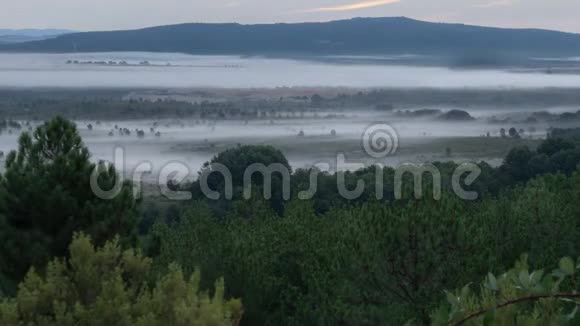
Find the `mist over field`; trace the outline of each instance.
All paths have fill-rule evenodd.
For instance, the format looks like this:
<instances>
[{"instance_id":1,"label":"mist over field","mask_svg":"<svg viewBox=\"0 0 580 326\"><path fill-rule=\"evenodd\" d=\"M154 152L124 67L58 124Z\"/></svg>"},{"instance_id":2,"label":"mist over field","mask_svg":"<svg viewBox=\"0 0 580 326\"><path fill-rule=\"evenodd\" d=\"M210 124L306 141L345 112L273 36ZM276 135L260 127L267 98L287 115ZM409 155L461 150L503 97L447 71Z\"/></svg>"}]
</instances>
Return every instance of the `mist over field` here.
<instances>
[{"instance_id":1,"label":"mist over field","mask_svg":"<svg viewBox=\"0 0 580 326\"><path fill-rule=\"evenodd\" d=\"M294 169L311 167L315 164L326 163L331 171L352 170L378 163L394 167L407 163L422 163L438 161L466 162L483 160L494 166L500 165L511 147L524 144L534 147L555 127L574 127L580 125L579 107L572 105L574 90L547 91L544 98L546 104L514 101L523 96L511 90L480 94L479 105L472 93L459 90L408 90L362 93L360 89L306 88L275 89L125 90L98 91L46 90L4 91L4 95L9 101L1 105L1 111L13 116L24 128L4 130L0 140L0 151L6 153L17 148L18 134L42 123L43 116L58 113L72 118L91 153L93 162L103 160L115 162L114 150L120 148L124 151L124 163L118 169L129 176L140 163L151 163L155 177L162 168L175 161L188 166L190 177L195 179L203 164L222 151L242 145L270 145L282 150ZM394 128L392 136L398 143L397 152L385 158L373 159L364 152L365 130L378 123L385 123ZM512 127L521 135L516 139L502 138L501 129L505 132ZM337 157L341 153L349 162L360 164L355 166L337 166ZM493 105L488 103L492 98L511 97L516 104L507 104L500 101ZM466 100L478 105L466 106L459 103L446 103L448 97ZM316 91L325 95L313 105L311 97L319 96ZM385 100L372 98L387 98L397 105L385 104ZM540 92L533 90L524 90L522 94ZM408 93L416 95L411 99L405 98ZM65 97L79 100L57 100ZM44 112L34 107L45 107ZM174 109L172 105L183 106Z\"/></svg>"},{"instance_id":2,"label":"mist over field","mask_svg":"<svg viewBox=\"0 0 580 326\"><path fill-rule=\"evenodd\" d=\"M229 56L206 56L171 53L115 53L26 54L0 54L0 87L7 89L57 88L62 89L120 89L125 99L175 100L193 103L227 103L250 100L250 107L265 101L269 107L280 97L310 96L317 92L334 94L386 89L402 90L412 94L414 89L439 91L452 93L466 88L474 92L489 90L511 91L522 90L532 93L537 90L580 87L580 74L575 73L577 58L554 59L540 58L526 68L509 66L473 67L443 66L433 58L422 56L329 56L295 59ZM313 115L277 117L253 120L213 118L206 121L197 117L155 120L147 119L109 121L97 124L98 119L77 121L78 127L91 151L93 160L113 160L113 148L122 147L126 153L126 166L119 168L129 174L138 163L151 162L156 171L174 160L189 165L194 178L202 164L221 151L240 144L268 144L281 148L296 169L324 162L336 168L336 155L342 153L365 164L378 163L363 156L361 138L366 128L377 121L388 122L396 128L402 146L399 153L380 162L392 166L403 163L453 159L457 160L484 159L494 165L500 164L507 147L497 151L469 151L446 158L444 142L454 139L473 138L488 135L497 136L502 127L509 128L509 122L493 125L488 120L492 117L517 117L523 122L531 110L556 113L577 112L577 108L569 103L544 105L528 101L511 106L504 103L494 103L491 95L481 104L464 100L469 105L438 102L440 96L430 94L421 96L422 104L402 101L394 106L393 111L439 110L466 109L474 121L440 121L434 116L415 117L374 110L378 103L335 107L331 105ZM547 129L559 123L519 123L518 129L534 129L527 137L539 139L546 137ZM16 148L17 133L3 136L0 145L0 150L6 153ZM146 139L121 136L114 127L146 131ZM153 128L164 135L158 138L149 130ZM439 141L441 146L428 146ZM303 131L304 137L296 136Z\"/></svg>"},{"instance_id":3,"label":"mist over field","mask_svg":"<svg viewBox=\"0 0 580 326\"><path fill-rule=\"evenodd\" d=\"M302 86L311 87L394 88L512 88L577 87L580 83L580 74L577 69L577 61L573 58L547 61L537 60L533 67L492 66L482 70L476 67L421 65L417 63L430 61L428 57L414 58L412 62L401 61L401 57L348 57L337 61L336 57L317 57L301 60L279 59L262 57L210 56L158 53L81 53L59 54L12 54L0 53L0 87L35 87L108 88L112 87L127 88L187 88L206 87L229 88L262 88Z\"/></svg>"},{"instance_id":4,"label":"mist over field","mask_svg":"<svg viewBox=\"0 0 580 326\"><path fill-rule=\"evenodd\" d=\"M263 112L254 117L215 116L221 109L208 109L215 114L207 118L194 114L179 118L170 114L157 119L133 113L119 120L114 109L107 117L89 109L81 109L84 99L67 105L81 110L72 116L91 152L93 161L113 161L114 148L124 148L125 164L116 168L129 175L139 163L151 162L155 173L171 162L181 162L189 167L191 178L196 178L201 166L219 152L240 145L271 145L281 149L294 168L306 168L321 162L329 164L331 170L360 168L335 166L338 153L364 165L378 163L395 166L405 163L484 160L496 167L513 144L500 140L500 145L484 146L487 137L500 138L500 128L524 130L530 142L544 138L552 127L579 125L577 120L558 119L558 114L575 113L580 107L580 99L575 99L573 89L580 87L580 73L576 74L577 58L538 58L523 66L500 65L488 67L444 65L434 57L418 56L324 56L296 59L230 56L206 56L171 53L126 53L0 54L0 89L29 89L32 96L19 95L36 104L34 89L59 89L54 99L47 90L40 98L52 101L67 97L67 88L73 93L86 90L88 99L101 90L113 90L120 106L131 101L176 101L199 106L240 106L242 111ZM362 149L361 143L366 128L379 121L394 126L400 147L396 154L381 160L369 159ZM0 151L7 153L17 147L18 132L0 138ZM438 116L451 110L463 110L471 118L463 121L442 121ZM311 103L311 97L319 92L328 103ZM530 117L539 111L554 116L538 120ZM339 99L346 93L355 98L349 105ZM369 93L364 100L356 100L356 92ZM118 133L123 127L133 132L130 136ZM380 99L372 98L372 92L384 92ZM33 113L25 113L27 119L37 119ZM20 102L7 100L6 109L13 109L9 104ZM136 137L138 129L146 132L143 137ZM308 106L309 113L296 113ZM386 104L390 110L376 110ZM21 103L23 109L34 111Z\"/></svg>"}]
</instances>

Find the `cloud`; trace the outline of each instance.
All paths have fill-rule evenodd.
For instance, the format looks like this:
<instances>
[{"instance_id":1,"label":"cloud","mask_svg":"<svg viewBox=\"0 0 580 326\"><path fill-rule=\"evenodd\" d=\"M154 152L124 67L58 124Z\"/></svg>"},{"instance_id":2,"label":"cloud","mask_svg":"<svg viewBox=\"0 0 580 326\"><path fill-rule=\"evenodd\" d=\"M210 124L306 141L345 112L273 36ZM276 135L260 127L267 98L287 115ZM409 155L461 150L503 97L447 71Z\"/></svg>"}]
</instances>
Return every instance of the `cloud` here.
<instances>
[{"instance_id":1,"label":"cloud","mask_svg":"<svg viewBox=\"0 0 580 326\"><path fill-rule=\"evenodd\" d=\"M302 12L323 12L346 11L355 10L374 7L392 4L400 2L402 0L369 0L371 1L366 1L349 4L345 5L329 7L324 7L309 9Z\"/></svg>"},{"instance_id":2,"label":"cloud","mask_svg":"<svg viewBox=\"0 0 580 326\"><path fill-rule=\"evenodd\" d=\"M519 2L519 0L495 0L485 3L476 5L473 7L482 8L492 8L510 6L515 4Z\"/></svg>"}]
</instances>

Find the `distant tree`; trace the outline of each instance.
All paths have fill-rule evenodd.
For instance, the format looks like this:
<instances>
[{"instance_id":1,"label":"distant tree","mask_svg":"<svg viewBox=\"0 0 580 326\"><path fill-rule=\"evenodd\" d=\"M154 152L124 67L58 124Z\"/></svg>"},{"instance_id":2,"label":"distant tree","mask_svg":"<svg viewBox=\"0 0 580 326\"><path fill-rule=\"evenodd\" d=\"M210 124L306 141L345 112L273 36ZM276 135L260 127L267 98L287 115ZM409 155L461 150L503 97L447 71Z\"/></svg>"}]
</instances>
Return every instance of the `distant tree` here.
<instances>
[{"instance_id":1,"label":"distant tree","mask_svg":"<svg viewBox=\"0 0 580 326\"><path fill-rule=\"evenodd\" d=\"M515 138L519 138L519 135L517 130L515 130L517 129L513 127L511 128L510 128L508 132L510 137Z\"/></svg>"},{"instance_id":2,"label":"distant tree","mask_svg":"<svg viewBox=\"0 0 580 326\"><path fill-rule=\"evenodd\" d=\"M220 164L227 167L232 176L232 183L234 190L233 199L241 199L244 186L256 187L251 196L262 196L263 192L264 180L263 176L259 173L253 173L250 185L244 185L244 175L250 166L256 164L262 164L267 167L271 167L274 164L281 166L290 174L292 170L288 161L281 151L270 146L239 146L227 150L216 155L210 162L206 162L202 168L202 173L212 171L212 164ZM272 197L270 201L271 205L277 212L281 212L283 208L282 175L276 172L272 174ZM216 173L211 173L208 178L208 184L211 189L221 193L224 199L225 181L223 175ZM199 184L195 182L193 191L194 195L203 197L200 193Z\"/></svg>"},{"instance_id":3,"label":"distant tree","mask_svg":"<svg viewBox=\"0 0 580 326\"><path fill-rule=\"evenodd\" d=\"M560 138L554 138L550 137L540 144L537 150L538 153L547 155L548 156L552 156L557 153L561 151L575 149L575 144L571 141L566 139Z\"/></svg>"},{"instance_id":4,"label":"distant tree","mask_svg":"<svg viewBox=\"0 0 580 326\"><path fill-rule=\"evenodd\" d=\"M26 132L20 136L18 150L12 152L7 156L5 173L0 180L0 254L0 271L11 280L19 282L31 265L42 267L52 256L63 256L75 231L85 231L100 245L116 234L122 235L124 241L132 241L135 228L135 201L127 184L123 186L119 195L114 200L104 200L97 197L93 192L90 185L90 177L97 166L89 161L89 152L83 143L74 124L68 120L58 117L37 128L33 135ZM118 177L114 167L99 164L98 168L102 171L98 180L102 189L111 189Z\"/></svg>"},{"instance_id":5,"label":"distant tree","mask_svg":"<svg viewBox=\"0 0 580 326\"><path fill-rule=\"evenodd\" d=\"M377 104L375 107L376 110L381 111L392 111L394 110L394 106L391 104Z\"/></svg>"},{"instance_id":6,"label":"distant tree","mask_svg":"<svg viewBox=\"0 0 580 326\"><path fill-rule=\"evenodd\" d=\"M313 94L311 98L311 103L315 105L320 105L324 99L323 98L323 97L318 94Z\"/></svg>"},{"instance_id":7,"label":"distant tree","mask_svg":"<svg viewBox=\"0 0 580 326\"><path fill-rule=\"evenodd\" d=\"M555 154L550 158L551 166L556 172L560 172L568 175L575 171L580 162L580 149L573 149L567 150L560 151Z\"/></svg>"},{"instance_id":8,"label":"distant tree","mask_svg":"<svg viewBox=\"0 0 580 326\"><path fill-rule=\"evenodd\" d=\"M447 112L442 114L437 118L441 120L452 121L466 121L475 120L467 111L459 110L451 110Z\"/></svg>"},{"instance_id":9,"label":"distant tree","mask_svg":"<svg viewBox=\"0 0 580 326\"><path fill-rule=\"evenodd\" d=\"M501 167L503 171L506 171L515 182L523 182L527 181L530 177L530 172L528 164L534 154L529 148L524 146L525 147L518 147L511 150L505 158L503 166Z\"/></svg>"},{"instance_id":10,"label":"distant tree","mask_svg":"<svg viewBox=\"0 0 580 326\"><path fill-rule=\"evenodd\" d=\"M506 136L506 130L503 128L500 129L500 134L502 138L505 138Z\"/></svg>"}]
</instances>

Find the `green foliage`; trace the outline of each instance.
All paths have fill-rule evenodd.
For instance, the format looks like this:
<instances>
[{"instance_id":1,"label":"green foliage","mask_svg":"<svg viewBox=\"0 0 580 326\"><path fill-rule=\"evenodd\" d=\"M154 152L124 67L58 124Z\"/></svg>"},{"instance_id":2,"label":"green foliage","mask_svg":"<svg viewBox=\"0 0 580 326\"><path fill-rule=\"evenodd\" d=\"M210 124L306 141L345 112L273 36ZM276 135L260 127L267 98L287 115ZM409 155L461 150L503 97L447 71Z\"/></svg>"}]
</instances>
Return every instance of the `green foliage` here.
<instances>
[{"instance_id":1,"label":"green foliage","mask_svg":"<svg viewBox=\"0 0 580 326\"><path fill-rule=\"evenodd\" d=\"M538 153L547 155L549 157L561 151L570 150L575 148L575 144L571 141L563 138L550 137L541 144L537 149Z\"/></svg>"},{"instance_id":2,"label":"green foliage","mask_svg":"<svg viewBox=\"0 0 580 326\"><path fill-rule=\"evenodd\" d=\"M210 162L206 162L202 168L202 171L212 171L212 164L220 164L227 167L232 176L233 198L237 200L242 198L242 194L245 186L253 186L252 197L263 197L263 193L264 177L259 173L253 173L251 180L251 185L244 185L244 176L249 166L256 164L262 164L266 167L275 166L277 165L283 168L289 177L292 170L286 158L281 151L270 146L237 146L237 147L227 150L216 155ZM282 190L283 180L283 174L276 172L272 174L272 197L269 202L272 208L280 214L283 210L283 194ZM228 209L228 203L224 202L225 196L225 185L224 176L216 173L211 173L208 178L207 183L209 188L220 193L222 200L218 201L216 209L223 211ZM195 182L193 186L193 196L198 199L205 198L200 189L199 183Z\"/></svg>"},{"instance_id":3,"label":"green foliage","mask_svg":"<svg viewBox=\"0 0 580 326\"><path fill-rule=\"evenodd\" d=\"M529 162L534 154L529 148L525 147L521 147L513 149L509 152L504 161L504 167L515 182L523 182L527 181L530 177L530 172L528 166Z\"/></svg>"},{"instance_id":4,"label":"green foliage","mask_svg":"<svg viewBox=\"0 0 580 326\"><path fill-rule=\"evenodd\" d=\"M569 175L573 173L577 168L580 161L580 149L576 149L575 144L571 141L558 138L549 138L541 144L536 152L532 151L526 147L518 147L511 150L506 157L503 164L496 173L497 179L501 180L504 187L518 183L523 184L536 176L548 173L561 173Z\"/></svg>"},{"instance_id":5,"label":"green foliage","mask_svg":"<svg viewBox=\"0 0 580 326\"><path fill-rule=\"evenodd\" d=\"M555 128L551 130L549 134L550 138L561 138L577 142L580 141L580 128L562 129L559 128ZM563 118L561 115L561 119L564 120Z\"/></svg>"},{"instance_id":6,"label":"green foliage","mask_svg":"<svg viewBox=\"0 0 580 326\"><path fill-rule=\"evenodd\" d=\"M291 325L342 324L372 325L381 324L401 324L410 318L428 323L430 313L437 305L442 290L460 286L487 273L490 268L499 269L506 267L522 252L528 252L535 262L547 264L555 257L580 253L577 200L580 196L580 176L548 175L532 180L527 186L504 192L498 199L490 198L468 204L446 191L438 202L427 196L420 200L407 199L394 202L382 202L370 199L361 204L346 206L334 205L324 214L320 215L315 212L316 201L292 201L286 204L284 215L280 218L259 201L234 203L235 209L224 218L216 218L206 204L198 202L186 211L177 225L157 225L151 243L155 243L159 267L176 260L188 272L200 265L206 274L201 286L211 286L211 282L222 274L226 278L229 296L244 298L245 307L244 322L248 324Z\"/></svg>"},{"instance_id":7,"label":"green foliage","mask_svg":"<svg viewBox=\"0 0 580 326\"><path fill-rule=\"evenodd\" d=\"M536 270L530 273L526 254L521 259L517 261L514 268L499 276L489 273L486 279L476 292L469 284L460 290L453 292L446 292L447 302L433 313L432 325L548 325L577 325L580 321L580 296L577 278L580 271L580 258L576 261L568 257L562 258L557 269L550 272L543 270Z\"/></svg>"},{"instance_id":8,"label":"green foliage","mask_svg":"<svg viewBox=\"0 0 580 326\"><path fill-rule=\"evenodd\" d=\"M291 168L286 158L281 151L269 146L239 146L220 153L215 156L212 160L204 165L204 167L208 167L213 163L217 163L225 165L229 169L232 174L234 186L238 187L243 186L243 181L244 173L249 166L253 164L263 164L267 166L274 164L280 164L287 168L289 172L291 172ZM261 179L253 179L254 183L260 184Z\"/></svg>"},{"instance_id":9,"label":"green foliage","mask_svg":"<svg viewBox=\"0 0 580 326\"><path fill-rule=\"evenodd\" d=\"M180 268L174 264L170 265L167 273L156 279L152 287L148 283L152 261L134 250L121 251L118 240L108 242L101 248L95 248L88 236L77 234L70 246L70 258L66 260L54 260L48 265L45 277L40 275L34 269L30 271L14 299L6 299L0 305L0 324L5 325L165 325L237 325L242 313L241 301L237 300L224 300L224 280L217 280L213 296L199 290L200 273L198 269L187 279Z\"/></svg>"},{"instance_id":10,"label":"green foliage","mask_svg":"<svg viewBox=\"0 0 580 326\"><path fill-rule=\"evenodd\" d=\"M51 257L64 255L74 232L82 230L90 235L98 244L102 244L114 234L122 235L124 241L130 241L135 228L135 202L128 186L123 187L121 194L113 200L101 200L93 192L90 185L90 176L96 166L89 161L90 155L73 123L62 118L57 117L36 129L33 134L23 133L20 138L18 150L12 152L7 156L5 173L0 180L0 240L3 244L0 248L0 269L11 281L19 282L31 266L42 267ZM98 179L103 189L110 189L118 176L113 166L105 167L102 163L99 167L103 172ZM1 286L6 290L9 286L5 284Z\"/></svg>"},{"instance_id":11,"label":"green foliage","mask_svg":"<svg viewBox=\"0 0 580 326\"><path fill-rule=\"evenodd\" d=\"M530 181L526 187L517 188L510 192L505 192L497 200L481 202L481 208L472 215L474 226L471 237L478 238L482 248L478 255L490 259L485 266L492 266L502 269L507 269L514 260L523 252L527 252L531 259L539 265L549 265L554 257L572 256L580 252L580 230L579 223L580 209L577 202L580 197L580 176L577 172L571 178L563 175L549 175Z\"/></svg>"}]
</instances>

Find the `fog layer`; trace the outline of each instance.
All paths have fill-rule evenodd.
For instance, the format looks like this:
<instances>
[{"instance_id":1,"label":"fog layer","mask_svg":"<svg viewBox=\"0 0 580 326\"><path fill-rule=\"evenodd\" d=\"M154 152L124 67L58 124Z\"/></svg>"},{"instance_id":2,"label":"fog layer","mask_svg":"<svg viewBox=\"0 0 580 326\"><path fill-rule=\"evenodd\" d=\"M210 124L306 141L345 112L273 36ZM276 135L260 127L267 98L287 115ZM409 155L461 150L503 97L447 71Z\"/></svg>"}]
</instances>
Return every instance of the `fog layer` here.
<instances>
[{"instance_id":1,"label":"fog layer","mask_svg":"<svg viewBox=\"0 0 580 326\"><path fill-rule=\"evenodd\" d=\"M565 73L546 73L522 71L450 69L438 67L360 64L334 64L317 61L299 61L283 59L253 58L229 56L195 56L180 54L154 53L79 53L75 54L0 54L0 87L137 87L160 88L195 87L248 88L291 86L362 87L383 87L492 88L505 87L509 88L580 87L580 75Z\"/></svg>"}]
</instances>

